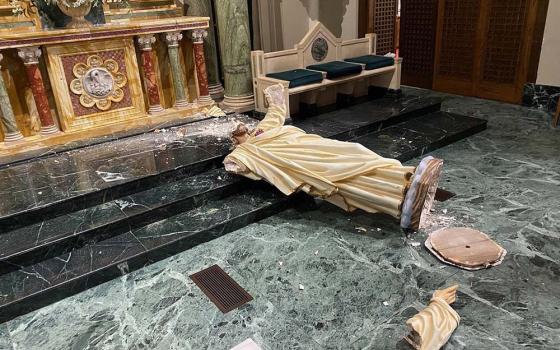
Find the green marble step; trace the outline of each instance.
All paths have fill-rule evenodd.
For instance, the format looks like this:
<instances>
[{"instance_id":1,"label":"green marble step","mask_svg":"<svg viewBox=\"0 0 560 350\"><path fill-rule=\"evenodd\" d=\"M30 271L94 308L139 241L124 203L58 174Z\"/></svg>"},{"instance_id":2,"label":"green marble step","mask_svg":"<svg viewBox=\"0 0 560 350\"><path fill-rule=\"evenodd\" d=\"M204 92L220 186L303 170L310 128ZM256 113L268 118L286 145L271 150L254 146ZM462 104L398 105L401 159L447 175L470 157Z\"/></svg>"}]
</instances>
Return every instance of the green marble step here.
<instances>
[{"instance_id":1,"label":"green marble step","mask_svg":"<svg viewBox=\"0 0 560 350\"><path fill-rule=\"evenodd\" d=\"M246 188L249 180L229 174L222 167L200 174L160 185L126 196L106 201L88 208L52 217L45 217L43 221L5 232L0 234L0 275L71 251L88 244L106 239L124 232L202 205L210 201L228 196Z\"/></svg>"},{"instance_id":2,"label":"green marble step","mask_svg":"<svg viewBox=\"0 0 560 350\"><path fill-rule=\"evenodd\" d=\"M0 322L4 322L15 317L44 306L114 278L202 243L209 241L288 208L295 201L299 201L297 195L288 199L274 190L254 188L237 195L211 201L198 207L139 228L129 230L110 238L89 244L75 250L5 274L0 275Z\"/></svg>"}]
</instances>

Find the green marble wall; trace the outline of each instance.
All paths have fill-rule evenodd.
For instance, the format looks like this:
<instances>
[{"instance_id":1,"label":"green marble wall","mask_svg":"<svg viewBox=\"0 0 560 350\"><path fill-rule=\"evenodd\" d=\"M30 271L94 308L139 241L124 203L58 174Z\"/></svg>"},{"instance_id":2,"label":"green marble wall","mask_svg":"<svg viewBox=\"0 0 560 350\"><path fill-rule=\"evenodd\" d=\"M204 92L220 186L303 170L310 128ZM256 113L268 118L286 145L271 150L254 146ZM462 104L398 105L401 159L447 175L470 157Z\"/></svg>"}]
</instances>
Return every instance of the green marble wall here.
<instances>
[{"instance_id":1,"label":"green marble wall","mask_svg":"<svg viewBox=\"0 0 560 350\"><path fill-rule=\"evenodd\" d=\"M213 18L210 0L185 0L185 3L189 5L188 15L197 16L210 17L210 24L208 30L208 35L204 42L204 50L206 62L206 66L209 84L212 85L220 83L219 78L218 62L216 42L214 27L214 20Z\"/></svg>"},{"instance_id":2,"label":"green marble wall","mask_svg":"<svg viewBox=\"0 0 560 350\"><path fill-rule=\"evenodd\" d=\"M247 0L215 0L217 22L218 26L219 41L225 85L225 95L230 97L245 96L253 95L250 55L251 51L249 21Z\"/></svg>"}]
</instances>

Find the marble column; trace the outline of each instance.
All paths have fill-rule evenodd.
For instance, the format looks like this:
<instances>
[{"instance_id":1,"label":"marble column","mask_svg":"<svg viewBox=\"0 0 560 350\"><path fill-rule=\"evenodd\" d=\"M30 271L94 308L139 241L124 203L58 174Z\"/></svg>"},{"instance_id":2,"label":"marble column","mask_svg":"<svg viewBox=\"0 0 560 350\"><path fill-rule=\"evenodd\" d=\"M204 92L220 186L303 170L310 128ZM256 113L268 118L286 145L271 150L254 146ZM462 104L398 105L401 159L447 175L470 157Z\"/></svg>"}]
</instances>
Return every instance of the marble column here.
<instances>
[{"instance_id":1,"label":"marble column","mask_svg":"<svg viewBox=\"0 0 560 350\"><path fill-rule=\"evenodd\" d=\"M250 111L254 109L254 101L250 57L251 52L250 43L250 36L247 1L245 0L215 0L215 7L218 27L219 29L219 41L222 60L225 87L224 100L222 104L224 108L240 112Z\"/></svg>"},{"instance_id":2,"label":"marble column","mask_svg":"<svg viewBox=\"0 0 560 350\"><path fill-rule=\"evenodd\" d=\"M144 75L144 79L149 106L148 113L150 114L154 114L164 111L160 101L159 88L157 82L157 78L154 66L152 47L156 40L155 36L152 34L138 36L137 41L141 50L141 58Z\"/></svg>"},{"instance_id":3,"label":"marble column","mask_svg":"<svg viewBox=\"0 0 560 350\"><path fill-rule=\"evenodd\" d=\"M198 102L202 104L208 104L213 102L212 98L210 97L209 90L206 65L205 61L204 46L204 39L207 35L207 31L198 29L193 31L192 32L194 61L196 70L198 86L199 90L199 95Z\"/></svg>"},{"instance_id":4,"label":"marble column","mask_svg":"<svg viewBox=\"0 0 560 350\"><path fill-rule=\"evenodd\" d=\"M211 4L211 0L184 0L189 6L188 15L195 16L210 17L208 32L208 36L204 39L204 50L206 61L207 74L209 85L209 93L213 100L219 100L223 99L224 89L220 81L218 62L218 56L216 44L216 37L214 29L214 22Z\"/></svg>"},{"instance_id":5,"label":"marble column","mask_svg":"<svg viewBox=\"0 0 560 350\"><path fill-rule=\"evenodd\" d=\"M10 102L9 97L1 71L0 72L0 109L2 112L1 120L4 128L4 142L10 142L19 140L23 139L23 135L21 133L18 128L13 110ZM3 55L0 53L0 62L3 58Z\"/></svg>"},{"instance_id":6,"label":"marble column","mask_svg":"<svg viewBox=\"0 0 560 350\"><path fill-rule=\"evenodd\" d=\"M47 96L45 91L44 84L41 72L39 68L39 58L41 55L41 49L38 47L26 47L18 49L18 54L24 63L27 76L35 101L41 124L41 129L40 133L45 135L59 132L58 128L55 124L52 116Z\"/></svg>"},{"instance_id":7,"label":"marble column","mask_svg":"<svg viewBox=\"0 0 560 350\"><path fill-rule=\"evenodd\" d=\"M168 51L174 88L175 96L174 108L184 108L189 106L188 97L186 93L183 76L183 72L180 64L179 57L179 43L182 38L182 34L179 32L170 32L166 34L166 40L168 47Z\"/></svg>"}]
</instances>

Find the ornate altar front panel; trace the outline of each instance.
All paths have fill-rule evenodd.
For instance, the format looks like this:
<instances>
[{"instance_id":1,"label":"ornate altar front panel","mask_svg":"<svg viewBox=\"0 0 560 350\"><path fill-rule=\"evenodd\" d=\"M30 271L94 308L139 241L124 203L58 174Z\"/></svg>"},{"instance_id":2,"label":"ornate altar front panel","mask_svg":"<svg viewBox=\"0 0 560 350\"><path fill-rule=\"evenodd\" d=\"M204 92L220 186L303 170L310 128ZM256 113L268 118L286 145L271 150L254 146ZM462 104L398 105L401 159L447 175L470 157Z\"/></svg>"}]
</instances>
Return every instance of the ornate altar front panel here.
<instances>
[{"instance_id":1,"label":"ornate altar front panel","mask_svg":"<svg viewBox=\"0 0 560 350\"><path fill-rule=\"evenodd\" d=\"M63 131L74 130L81 130L92 127L117 123L127 120L144 117L146 113L133 38L119 38L109 40L57 45L47 47L48 67L50 77Z\"/></svg>"}]
</instances>

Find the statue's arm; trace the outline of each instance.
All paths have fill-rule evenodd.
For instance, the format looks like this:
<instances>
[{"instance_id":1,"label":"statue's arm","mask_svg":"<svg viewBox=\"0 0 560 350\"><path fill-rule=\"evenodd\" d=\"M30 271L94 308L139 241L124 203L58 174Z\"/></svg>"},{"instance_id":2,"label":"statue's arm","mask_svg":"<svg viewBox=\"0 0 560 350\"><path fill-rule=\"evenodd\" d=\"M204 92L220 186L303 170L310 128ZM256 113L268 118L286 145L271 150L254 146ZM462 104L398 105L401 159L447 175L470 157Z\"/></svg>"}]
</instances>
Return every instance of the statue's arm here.
<instances>
[{"instance_id":1,"label":"statue's arm","mask_svg":"<svg viewBox=\"0 0 560 350\"><path fill-rule=\"evenodd\" d=\"M263 120L259 122L256 128L257 132L260 130L263 132L276 128L283 126L285 122L286 116L286 112L285 108L277 105L271 105L268 110Z\"/></svg>"},{"instance_id":2,"label":"statue's arm","mask_svg":"<svg viewBox=\"0 0 560 350\"><path fill-rule=\"evenodd\" d=\"M286 106L286 100L285 89L280 83L269 87L264 90L265 96L269 104L269 108L264 118L257 126L256 132L265 132L271 129L280 127L284 125L287 113Z\"/></svg>"}]
</instances>

